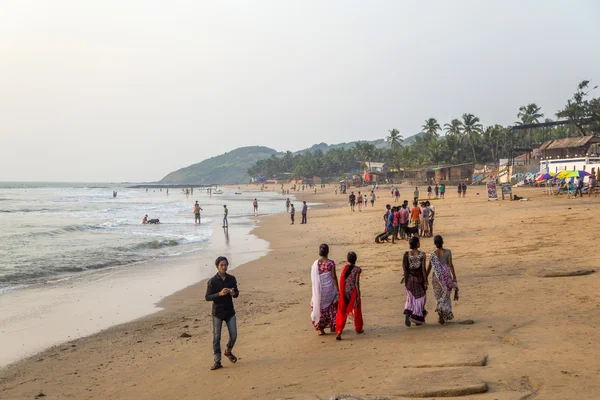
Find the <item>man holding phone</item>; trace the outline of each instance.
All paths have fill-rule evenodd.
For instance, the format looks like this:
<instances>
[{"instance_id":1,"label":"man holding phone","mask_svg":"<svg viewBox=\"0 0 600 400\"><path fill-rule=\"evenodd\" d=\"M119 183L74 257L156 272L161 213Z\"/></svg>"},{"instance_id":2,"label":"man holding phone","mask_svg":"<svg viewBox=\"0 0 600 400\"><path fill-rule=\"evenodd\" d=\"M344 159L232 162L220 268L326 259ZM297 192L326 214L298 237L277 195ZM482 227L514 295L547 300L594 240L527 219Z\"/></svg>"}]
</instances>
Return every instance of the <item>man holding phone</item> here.
<instances>
[{"instance_id":1,"label":"man holding phone","mask_svg":"<svg viewBox=\"0 0 600 400\"><path fill-rule=\"evenodd\" d=\"M227 344L227 348L224 354L232 363L236 363L237 359L231 351L235 344L237 337L237 329L235 312L233 302L233 298L237 298L239 295L236 278L226 273L229 264L226 257L221 256L216 259L215 263L218 273L208 281L205 299L213 302L212 310L213 330L213 338L214 364L210 370L216 370L222 368L221 359L221 333L223 321L226 323L229 335L229 340Z\"/></svg>"}]
</instances>

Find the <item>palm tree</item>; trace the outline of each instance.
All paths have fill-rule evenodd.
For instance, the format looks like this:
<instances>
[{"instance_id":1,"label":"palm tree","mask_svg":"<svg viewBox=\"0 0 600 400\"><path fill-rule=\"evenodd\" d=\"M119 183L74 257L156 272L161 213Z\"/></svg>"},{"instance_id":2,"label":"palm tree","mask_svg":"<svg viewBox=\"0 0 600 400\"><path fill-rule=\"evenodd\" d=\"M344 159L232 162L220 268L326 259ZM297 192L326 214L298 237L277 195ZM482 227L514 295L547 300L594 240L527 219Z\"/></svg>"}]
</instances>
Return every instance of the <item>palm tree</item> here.
<instances>
[{"instance_id":1,"label":"palm tree","mask_svg":"<svg viewBox=\"0 0 600 400\"><path fill-rule=\"evenodd\" d=\"M458 119L453 119L450 124L446 123L444 126L447 135L451 135L458 136L461 134L462 124L460 120Z\"/></svg>"},{"instance_id":2,"label":"palm tree","mask_svg":"<svg viewBox=\"0 0 600 400\"><path fill-rule=\"evenodd\" d=\"M438 122L435 118L430 118L425 121L425 123L422 127L422 129L425 135L425 139L427 140L431 140L433 138L437 138L438 136L438 131L442 129L441 128Z\"/></svg>"},{"instance_id":3,"label":"palm tree","mask_svg":"<svg viewBox=\"0 0 600 400\"><path fill-rule=\"evenodd\" d=\"M534 103L531 103L527 105L520 107L517 116L521 120L516 122L517 125L521 125L534 124L539 123L540 118L544 117L544 113L541 113L541 108ZM532 139L533 129L528 129L529 142L531 145Z\"/></svg>"},{"instance_id":4,"label":"palm tree","mask_svg":"<svg viewBox=\"0 0 600 400\"><path fill-rule=\"evenodd\" d=\"M482 130L482 126L480 123L480 119L472 114L468 113L464 113L462 117L462 132L463 136L469 140L472 149L473 157L473 162L477 162L476 149L475 151L476 145L479 141L479 135Z\"/></svg>"},{"instance_id":5,"label":"palm tree","mask_svg":"<svg viewBox=\"0 0 600 400\"><path fill-rule=\"evenodd\" d=\"M389 130L390 135L386 139L387 143L389 143L391 148L399 147L404 139L403 137L397 129L391 129L393 130Z\"/></svg>"}]
</instances>

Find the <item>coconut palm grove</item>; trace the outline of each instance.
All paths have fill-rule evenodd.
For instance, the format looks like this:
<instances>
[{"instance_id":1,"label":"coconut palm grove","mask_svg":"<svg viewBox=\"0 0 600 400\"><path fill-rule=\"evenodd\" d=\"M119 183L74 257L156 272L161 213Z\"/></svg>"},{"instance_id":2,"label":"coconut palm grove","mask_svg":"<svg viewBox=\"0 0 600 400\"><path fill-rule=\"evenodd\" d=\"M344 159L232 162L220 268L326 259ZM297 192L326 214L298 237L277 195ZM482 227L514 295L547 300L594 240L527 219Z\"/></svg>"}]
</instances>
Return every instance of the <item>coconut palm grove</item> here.
<instances>
[{"instance_id":1,"label":"coconut palm grove","mask_svg":"<svg viewBox=\"0 0 600 400\"><path fill-rule=\"evenodd\" d=\"M580 83L572 98L568 100L563 108L554 114L555 119L548 118L548 114L537 104L532 103L521 106L516 114L516 121L510 126L495 124L488 125L475 115L468 113L447 122L439 121L433 117L427 118L423 123L420 133L405 141L401 133L396 129L390 129L386 137L386 146L378 147L368 142L356 142L352 148L335 148L325 152L320 150L295 154L289 151L282 155L278 154L258 161L247 171L250 177L286 177L297 178L317 176L335 179L350 171L359 169L370 162L384 162L389 169L416 168L439 165L449 165L470 162L478 164L497 164L501 158L509 158L516 149L534 149L547 140L600 134L600 97L593 97L593 91L599 87L586 80Z\"/></svg>"}]
</instances>

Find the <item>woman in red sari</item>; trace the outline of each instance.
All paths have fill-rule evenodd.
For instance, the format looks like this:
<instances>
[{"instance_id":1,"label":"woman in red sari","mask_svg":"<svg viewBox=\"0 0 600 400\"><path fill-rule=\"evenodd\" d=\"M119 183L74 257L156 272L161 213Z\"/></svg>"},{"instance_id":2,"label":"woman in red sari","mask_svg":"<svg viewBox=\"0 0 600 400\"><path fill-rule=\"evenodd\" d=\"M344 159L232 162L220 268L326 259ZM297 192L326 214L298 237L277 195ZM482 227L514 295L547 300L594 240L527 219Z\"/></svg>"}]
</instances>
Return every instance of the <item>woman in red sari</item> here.
<instances>
[{"instance_id":1,"label":"woman in red sari","mask_svg":"<svg viewBox=\"0 0 600 400\"><path fill-rule=\"evenodd\" d=\"M363 333L363 322L361 306L360 286L359 284L361 268L355 265L357 260L357 255L353 252L349 252L347 256L348 263L344 267L340 277L338 310L336 317L336 339L341 341L341 335L345 326L348 316L353 319L356 333L359 334Z\"/></svg>"}]
</instances>

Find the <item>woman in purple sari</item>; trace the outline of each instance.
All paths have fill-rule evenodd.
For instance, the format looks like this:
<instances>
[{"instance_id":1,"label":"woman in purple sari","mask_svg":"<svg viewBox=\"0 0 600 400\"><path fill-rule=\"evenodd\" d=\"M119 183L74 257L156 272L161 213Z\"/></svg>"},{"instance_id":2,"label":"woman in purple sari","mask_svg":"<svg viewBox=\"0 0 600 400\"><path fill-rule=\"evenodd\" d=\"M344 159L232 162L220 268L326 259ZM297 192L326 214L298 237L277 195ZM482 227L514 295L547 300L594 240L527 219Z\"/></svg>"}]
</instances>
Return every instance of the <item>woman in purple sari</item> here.
<instances>
[{"instance_id":1,"label":"woman in purple sari","mask_svg":"<svg viewBox=\"0 0 600 400\"><path fill-rule=\"evenodd\" d=\"M420 241L418 237L411 237L409 241L410 250L405 253L403 259L403 271L404 275L402 281L405 286L405 290L407 297L404 313L406 326L409 327L413 324L418 326L424 324L427 313L425 309L427 285L426 266L426 253L419 251Z\"/></svg>"},{"instance_id":2,"label":"woman in purple sari","mask_svg":"<svg viewBox=\"0 0 600 400\"><path fill-rule=\"evenodd\" d=\"M458 289L456 275L452 260L452 254L450 250L443 247L443 238L439 235L434 236L434 242L436 249L430 256L430 260L427 272L427 277L433 269L432 284L435 298L437 302L436 311L439 317L438 322L442 324L453 319L454 317L452 310L451 296L453 288L457 293Z\"/></svg>"}]
</instances>

